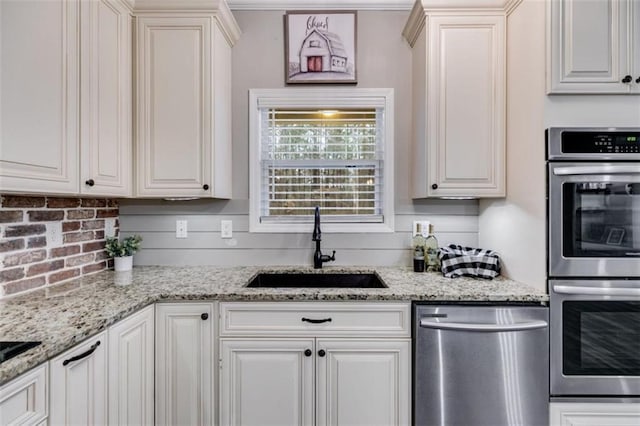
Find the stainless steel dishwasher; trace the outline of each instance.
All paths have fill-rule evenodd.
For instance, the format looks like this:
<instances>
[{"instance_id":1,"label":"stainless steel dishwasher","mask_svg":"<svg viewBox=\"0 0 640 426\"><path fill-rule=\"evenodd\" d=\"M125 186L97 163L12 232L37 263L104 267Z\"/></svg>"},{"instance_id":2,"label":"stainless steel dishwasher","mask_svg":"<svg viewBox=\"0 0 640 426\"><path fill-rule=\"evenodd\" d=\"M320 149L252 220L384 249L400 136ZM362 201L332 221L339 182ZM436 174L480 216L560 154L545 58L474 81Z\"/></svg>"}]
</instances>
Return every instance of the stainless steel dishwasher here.
<instances>
[{"instance_id":1,"label":"stainless steel dishwasher","mask_svg":"<svg viewBox=\"0 0 640 426\"><path fill-rule=\"evenodd\" d=\"M541 306L483 306L423 305L415 304L414 309L414 424L420 426L527 426L548 425L549 383L549 358L548 309Z\"/></svg>"}]
</instances>

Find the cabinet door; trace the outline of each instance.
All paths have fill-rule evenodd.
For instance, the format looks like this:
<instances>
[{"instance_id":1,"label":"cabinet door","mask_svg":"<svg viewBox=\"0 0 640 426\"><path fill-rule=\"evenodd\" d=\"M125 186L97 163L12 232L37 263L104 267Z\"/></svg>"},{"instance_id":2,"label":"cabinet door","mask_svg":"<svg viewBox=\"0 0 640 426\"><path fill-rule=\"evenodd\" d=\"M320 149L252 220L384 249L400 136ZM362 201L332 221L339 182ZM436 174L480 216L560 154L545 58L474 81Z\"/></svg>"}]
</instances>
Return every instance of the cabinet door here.
<instances>
[{"instance_id":1,"label":"cabinet door","mask_svg":"<svg viewBox=\"0 0 640 426\"><path fill-rule=\"evenodd\" d=\"M625 0L555 0L548 2L548 17L550 36L548 50L550 56L548 61L549 67L547 88L549 93L627 93L632 85L621 82L629 70L627 49L628 11L629 3Z\"/></svg>"},{"instance_id":2,"label":"cabinet door","mask_svg":"<svg viewBox=\"0 0 640 426\"><path fill-rule=\"evenodd\" d=\"M436 16L430 18L427 95L428 133L428 154L429 196L476 196L480 197L505 196L505 16Z\"/></svg>"},{"instance_id":3,"label":"cabinet door","mask_svg":"<svg viewBox=\"0 0 640 426\"><path fill-rule=\"evenodd\" d=\"M79 141L78 126L79 90L79 0L45 0L15 1L0 1L0 61L1 65L0 82L0 191L65 194L78 192L78 151Z\"/></svg>"},{"instance_id":4,"label":"cabinet door","mask_svg":"<svg viewBox=\"0 0 640 426\"><path fill-rule=\"evenodd\" d=\"M410 340L333 340L317 339L317 425L351 425L374 426L409 425L411 408L410 389L411 384L410 373Z\"/></svg>"},{"instance_id":5,"label":"cabinet door","mask_svg":"<svg viewBox=\"0 0 640 426\"><path fill-rule=\"evenodd\" d=\"M632 78L631 89L633 93L640 93L640 2L636 1L629 1L629 9L631 16L630 38L632 41L632 46L631 55L633 61L631 71Z\"/></svg>"},{"instance_id":6,"label":"cabinet door","mask_svg":"<svg viewBox=\"0 0 640 426\"><path fill-rule=\"evenodd\" d=\"M248 340L230 339L221 339L221 353L220 424L225 425L259 426L268 425L279 426L314 425L313 409L314 403L314 339L271 339L267 340L255 339Z\"/></svg>"},{"instance_id":7,"label":"cabinet door","mask_svg":"<svg viewBox=\"0 0 640 426\"><path fill-rule=\"evenodd\" d=\"M212 19L204 17L150 17L142 16L137 18L137 53L137 132L136 136L137 152L137 196L209 196L211 192L210 172L211 162L212 119L211 100L211 41Z\"/></svg>"},{"instance_id":8,"label":"cabinet door","mask_svg":"<svg viewBox=\"0 0 640 426\"><path fill-rule=\"evenodd\" d=\"M214 359L214 309L212 303L156 304L156 425L209 425L213 423L214 395L213 391L214 375L213 365Z\"/></svg>"},{"instance_id":9,"label":"cabinet door","mask_svg":"<svg viewBox=\"0 0 640 426\"><path fill-rule=\"evenodd\" d=\"M51 388L50 425L107 425L107 336L104 332L89 339L50 361Z\"/></svg>"},{"instance_id":10,"label":"cabinet door","mask_svg":"<svg viewBox=\"0 0 640 426\"><path fill-rule=\"evenodd\" d=\"M108 363L109 367L108 394L109 425L153 425L154 419L154 307L150 306L110 327L108 331L109 343L109 350Z\"/></svg>"},{"instance_id":11,"label":"cabinet door","mask_svg":"<svg viewBox=\"0 0 640 426\"><path fill-rule=\"evenodd\" d=\"M81 29L82 33L81 50L82 57L81 156L81 176L80 189L82 194L109 196L131 196L132 147L131 142L131 107L132 103L131 72L132 29L130 12L118 0L95 0L81 2Z\"/></svg>"},{"instance_id":12,"label":"cabinet door","mask_svg":"<svg viewBox=\"0 0 640 426\"><path fill-rule=\"evenodd\" d=\"M48 402L47 398L49 393L48 384L48 362L41 365L0 387L0 425L20 425L25 426L29 425L46 424L48 412Z\"/></svg>"},{"instance_id":13,"label":"cabinet door","mask_svg":"<svg viewBox=\"0 0 640 426\"><path fill-rule=\"evenodd\" d=\"M619 426L630 426L640 424L640 403L550 403L550 426L592 426L596 425Z\"/></svg>"}]
</instances>

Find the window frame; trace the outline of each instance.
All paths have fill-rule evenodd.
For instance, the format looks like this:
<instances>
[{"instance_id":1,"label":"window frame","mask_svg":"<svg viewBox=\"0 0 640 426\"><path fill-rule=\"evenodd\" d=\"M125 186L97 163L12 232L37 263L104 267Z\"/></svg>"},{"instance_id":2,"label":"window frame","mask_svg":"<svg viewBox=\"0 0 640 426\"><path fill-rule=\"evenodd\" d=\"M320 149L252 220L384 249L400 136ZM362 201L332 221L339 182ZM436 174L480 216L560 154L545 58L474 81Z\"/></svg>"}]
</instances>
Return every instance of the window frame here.
<instances>
[{"instance_id":1,"label":"window frame","mask_svg":"<svg viewBox=\"0 0 640 426\"><path fill-rule=\"evenodd\" d=\"M337 233L373 233L394 232L394 90L390 88L322 88L286 88L282 89L249 89L249 231L271 233L302 233L311 232L313 228L313 221L311 217L306 222L301 222L299 217L290 221L260 222L261 168L260 160L261 148L260 107L283 108L319 108L317 109L360 107L364 108L375 107L384 109L384 152L382 161L384 166L382 194L383 221L378 223L363 222L335 223L323 222L321 228L322 232Z\"/></svg>"}]
</instances>

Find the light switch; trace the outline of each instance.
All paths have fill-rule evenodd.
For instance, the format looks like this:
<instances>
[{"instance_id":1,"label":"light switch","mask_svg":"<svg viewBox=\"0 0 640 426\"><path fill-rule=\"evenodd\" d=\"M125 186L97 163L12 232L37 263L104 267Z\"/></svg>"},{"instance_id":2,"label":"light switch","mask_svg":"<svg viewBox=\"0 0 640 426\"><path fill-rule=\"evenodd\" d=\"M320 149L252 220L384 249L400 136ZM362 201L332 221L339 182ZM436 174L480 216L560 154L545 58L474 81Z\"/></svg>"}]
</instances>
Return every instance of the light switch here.
<instances>
[{"instance_id":1,"label":"light switch","mask_svg":"<svg viewBox=\"0 0 640 426\"><path fill-rule=\"evenodd\" d=\"M230 220L221 220L221 238L225 239L229 239L232 238L232 221Z\"/></svg>"}]
</instances>

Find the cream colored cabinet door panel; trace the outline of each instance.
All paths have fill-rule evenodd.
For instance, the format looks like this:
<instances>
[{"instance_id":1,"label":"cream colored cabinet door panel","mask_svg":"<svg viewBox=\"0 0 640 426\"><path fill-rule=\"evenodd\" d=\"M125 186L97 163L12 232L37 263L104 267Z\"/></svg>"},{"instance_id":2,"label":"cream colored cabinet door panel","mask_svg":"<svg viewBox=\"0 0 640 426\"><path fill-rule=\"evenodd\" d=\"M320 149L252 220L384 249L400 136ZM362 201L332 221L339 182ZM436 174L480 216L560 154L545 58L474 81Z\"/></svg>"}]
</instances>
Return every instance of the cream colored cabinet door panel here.
<instances>
[{"instance_id":1,"label":"cream colored cabinet door panel","mask_svg":"<svg viewBox=\"0 0 640 426\"><path fill-rule=\"evenodd\" d=\"M221 339L221 378L220 425L252 426L275 425L279 426L314 425L314 339Z\"/></svg>"},{"instance_id":2,"label":"cream colored cabinet door panel","mask_svg":"<svg viewBox=\"0 0 640 426\"><path fill-rule=\"evenodd\" d=\"M110 425L154 425L154 309L152 305L110 327L108 331L109 345L108 367L109 371L108 387L108 416Z\"/></svg>"},{"instance_id":3,"label":"cream colored cabinet door panel","mask_svg":"<svg viewBox=\"0 0 640 426\"><path fill-rule=\"evenodd\" d=\"M89 425L98 426L107 424L107 336L105 331L89 339L50 361L50 425Z\"/></svg>"},{"instance_id":4,"label":"cream colored cabinet door panel","mask_svg":"<svg viewBox=\"0 0 640 426\"><path fill-rule=\"evenodd\" d=\"M550 57L548 61L549 67L547 87L549 93L628 93L635 83L626 77L630 72L631 60L628 34L630 30L629 12L632 7L637 9L636 0L554 0L548 2L549 44L547 48Z\"/></svg>"},{"instance_id":5,"label":"cream colored cabinet door panel","mask_svg":"<svg viewBox=\"0 0 640 426\"><path fill-rule=\"evenodd\" d=\"M137 121L137 196L208 196L211 192L209 177L211 166L212 111L211 107L212 39L212 20L204 17L139 17L137 21Z\"/></svg>"},{"instance_id":6,"label":"cream colored cabinet door panel","mask_svg":"<svg viewBox=\"0 0 640 426\"><path fill-rule=\"evenodd\" d=\"M45 363L9 382L0 387L0 425L31 425L46 424L48 412L48 396L49 392L48 385L48 363Z\"/></svg>"},{"instance_id":7,"label":"cream colored cabinet door panel","mask_svg":"<svg viewBox=\"0 0 640 426\"><path fill-rule=\"evenodd\" d=\"M130 10L119 0L92 0L81 2L81 55L82 59L81 116L81 175L80 190L82 194L106 196L130 196L132 176L132 117L132 71L131 66L132 44L132 27Z\"/></svg>"},{"instance_id":8,"label":"cream colored cabinet door panel","mask_svg":"<svg viewBox=\"0 0 640 426\"><path fill-rule=\"evenodd\" d=\"M156 304L156 356L155 373L156 397L155 401L156 411L155 421L159 425L213 425L214 407L214 345L214 303L175 303L175 304Z\"/></svg>"},{"instance_id":9,"label":"cream colored cabinet door panel","mask_svg":"<svg viewBox=\"0 0 640 426\"><path fill-rule=\"evenodd\" d=\"M317 358L317 425L386 426L410 424L411 401L410 385L410 341L386 339L382 340L332 340L318 339L316 348Z\"/></svg>"},{"instance_id":10,"label":"cream colored cabinet door panel","mask_svg":"<svg viewBox=\"0 0 640 426\"><path fill-rule=\"evenodd\" d=\"M71 194L79 191L78 156L79 152L78 112L79 106L79 24L80 4L79 0L37 0L25 1L9 0L0 2L0 38L2 42L0 54L0 183L0 191L6 192Z\"/></svg>"},{"instance_id":11,"label":"cream colored cabinet door panel","mask_svg":"<svg viewBox=\"0 0 640 426\"><path fill-rule=\"evenodd\" d=\"M435 16L430 18L428 40L427 115L428 163L428 196L467 196L488 197L505 196L505 16Z\"/></svg>"},{"instance_id":12,"label":"cream colored cabinet door panel","mask_svg":"<svg viewBox=\"0 0 640 426\"><path fill-rule=\"evenodd\" d=\"M550 403L550 426L556 426L637 426L640 422L640 403Z\"/></svg>"},{"instance_id":13,"label":"cream colored cabinet door panel","mask_svg":"<svg viewBox=\"0 0 640 426\"><path fill-rule=\"evenodd\" d=\"M640 3L636 0L630 2L631 24L630 32L632 43L632 48L631 53L633 61L632 62L631 73L633 81L631 84L631 93L640 93Z\"/></svg>"}]
</instances>

